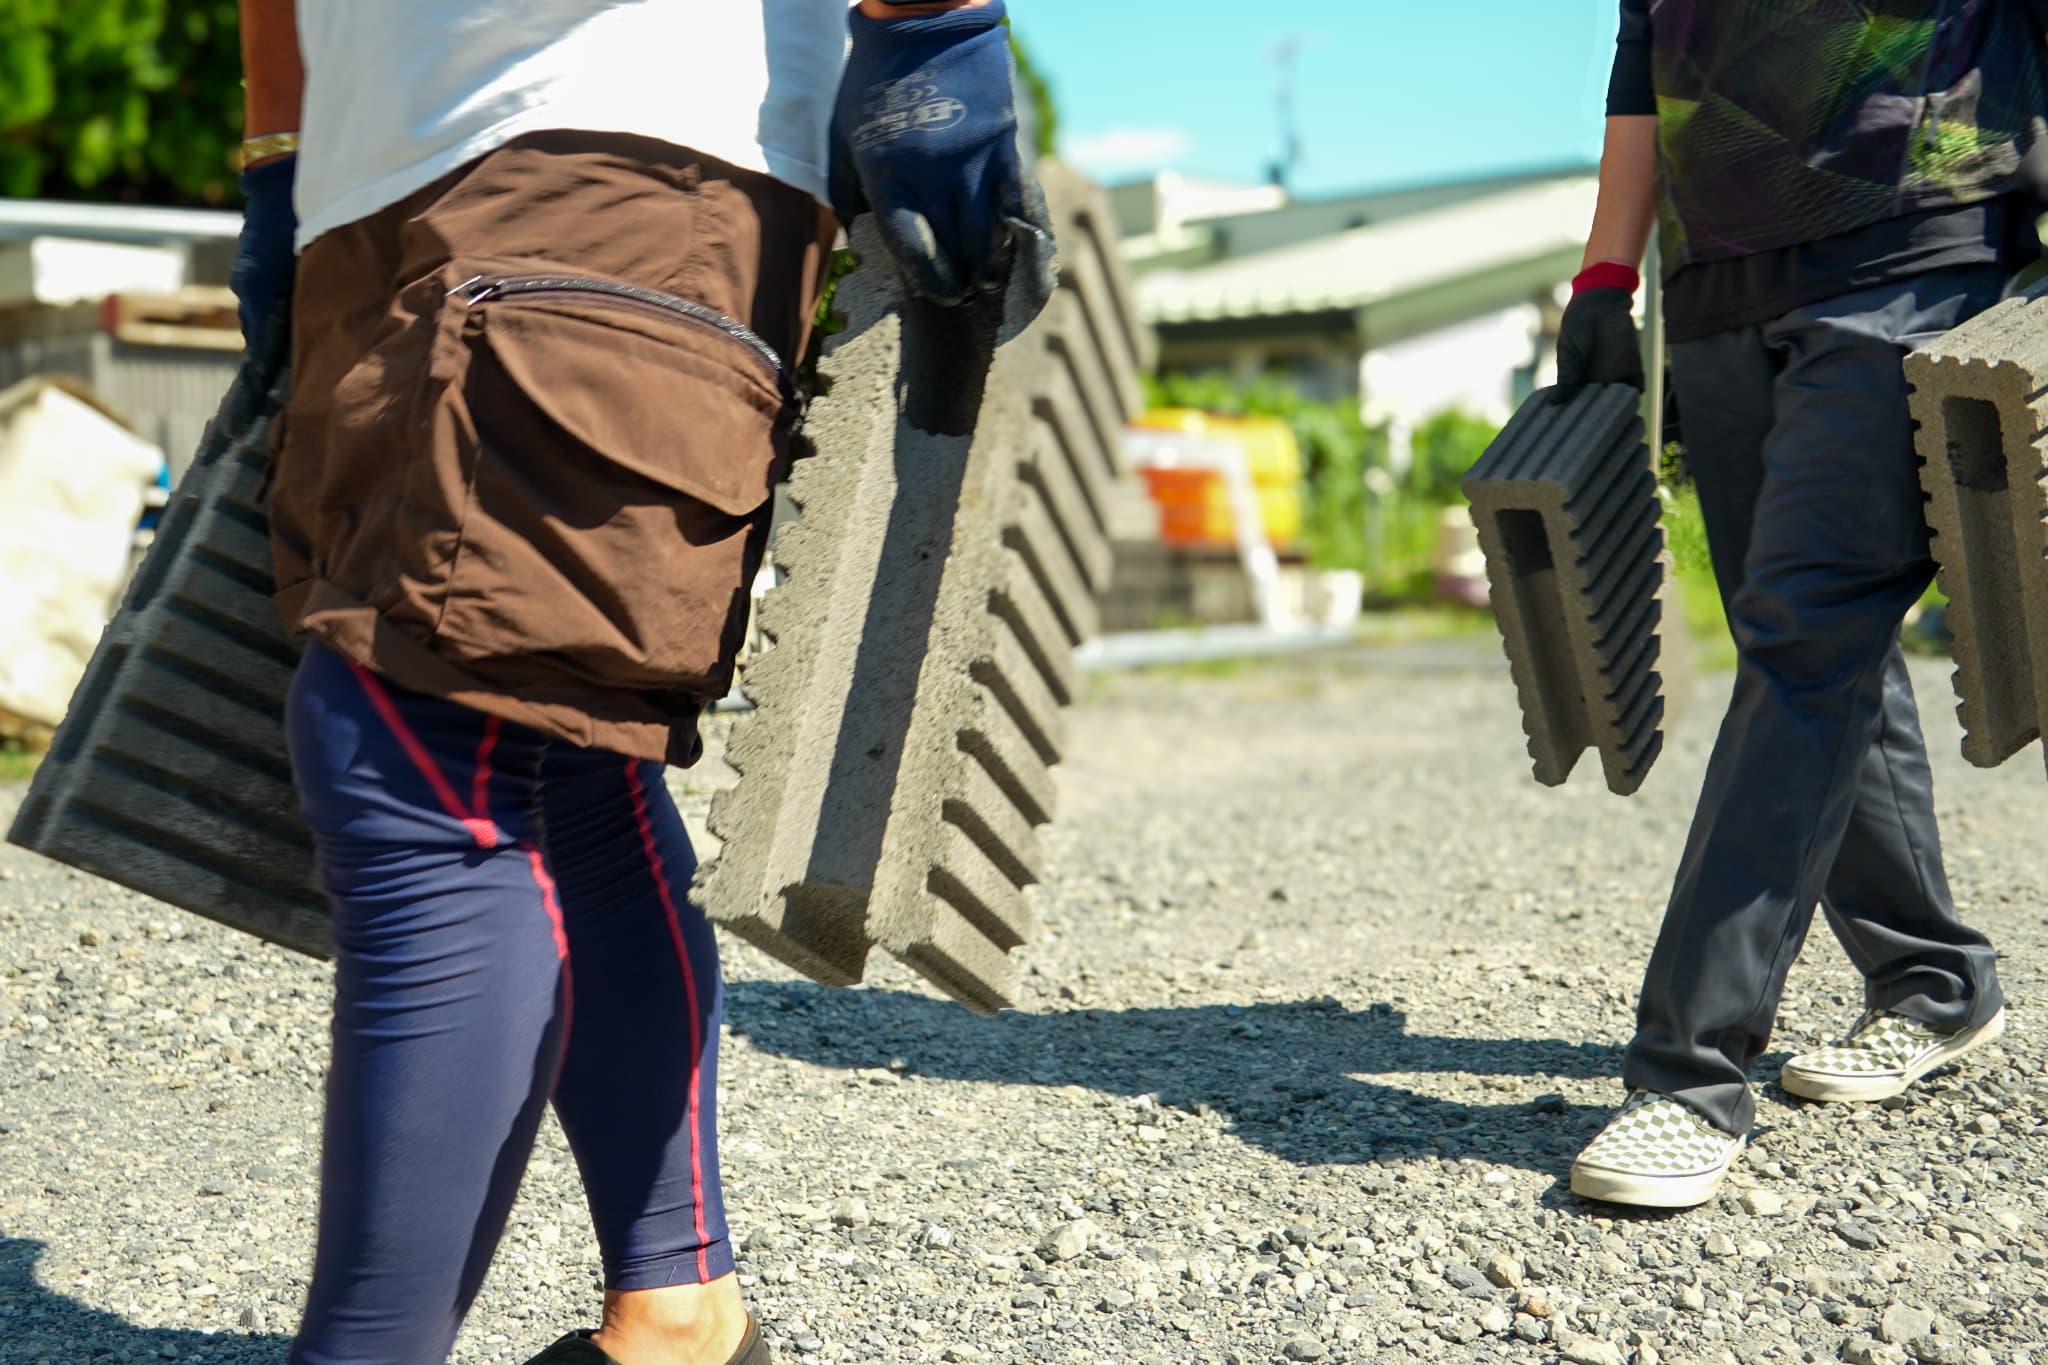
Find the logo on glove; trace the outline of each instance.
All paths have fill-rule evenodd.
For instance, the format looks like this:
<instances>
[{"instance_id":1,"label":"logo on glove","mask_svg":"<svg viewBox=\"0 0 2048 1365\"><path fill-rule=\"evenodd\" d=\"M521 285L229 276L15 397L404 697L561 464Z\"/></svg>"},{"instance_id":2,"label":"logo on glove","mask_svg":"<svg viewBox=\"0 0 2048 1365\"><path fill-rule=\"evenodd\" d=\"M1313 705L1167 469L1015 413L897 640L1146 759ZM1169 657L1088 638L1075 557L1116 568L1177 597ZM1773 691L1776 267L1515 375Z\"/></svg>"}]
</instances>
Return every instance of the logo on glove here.
<instances>
[{"instance_id":1,"label":"logo on glove","mask_svg":"<svg viewBox=\"0 0 2048 1365\"><path fill-rule=\"evenodd\" d=\"M853 132L854 147L865 148L892 141L914 132L940 132L956 126L966 119L967 107L959 99L941 95L929 72L919 72L902 80L869 89L864 111L869 117Z\"/></svg>"}]
</instances>

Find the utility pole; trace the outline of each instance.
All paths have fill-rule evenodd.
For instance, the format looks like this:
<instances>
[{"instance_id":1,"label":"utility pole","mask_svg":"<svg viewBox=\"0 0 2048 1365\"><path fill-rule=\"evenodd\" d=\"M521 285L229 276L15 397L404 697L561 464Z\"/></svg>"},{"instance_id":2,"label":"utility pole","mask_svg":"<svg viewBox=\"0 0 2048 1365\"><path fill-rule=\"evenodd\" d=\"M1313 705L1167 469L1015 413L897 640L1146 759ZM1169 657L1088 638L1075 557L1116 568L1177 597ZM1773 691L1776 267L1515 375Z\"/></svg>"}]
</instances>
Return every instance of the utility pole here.
<instances>
[{"instance_id":1,"label":"utility pole","mask_svg":"<svg viewBox=\"0 0 2048 1365\"><path fill-rule=\"evenodd\" d=\"M1296 71L1304 40L1298 36L1291 36L1276 43L1271 56L1278 69L1277 105L1281 143L1279 155L1269 167L1268 175L1271 183L1285 190L1302 156L1296 105Z\"/></svg>"}]
</instances>

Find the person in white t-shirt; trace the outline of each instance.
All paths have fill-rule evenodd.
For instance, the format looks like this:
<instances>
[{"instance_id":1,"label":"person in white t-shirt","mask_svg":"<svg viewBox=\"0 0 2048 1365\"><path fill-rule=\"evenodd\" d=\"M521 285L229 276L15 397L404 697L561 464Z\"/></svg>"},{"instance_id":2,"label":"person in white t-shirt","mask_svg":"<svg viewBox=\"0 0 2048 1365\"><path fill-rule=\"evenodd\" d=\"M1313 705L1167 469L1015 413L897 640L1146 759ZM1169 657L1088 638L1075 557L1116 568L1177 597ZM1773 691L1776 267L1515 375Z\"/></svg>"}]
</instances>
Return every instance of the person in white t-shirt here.
<instances>
[{"instance_id":1,"label":"person in white t-shirt","mask_svg":"<svg viewBox=\"0 0 2048 1365\"><path fill-rule=\"evenodd\" d=\"M796 411L794 385L840 221L870 210L909 289L941 307L1044 301L1052 286L1046 214L1019 147L1003 0L732 0L716 5L627 0L240 0L248 84L244 233L232 276L252 348L290 347L292 382L267 496L280 611L308 641L285 709L295 780L332 904L337 981L317 1256L293 1365L429 1365L445 1359L494 1254L545 1109L552 1103L579 1164L605 1270L600 1327L563 1336L534 1359L553 1365L765 1365L771 1354L740 1297L721 1205L715 1122L721 987L713 932L687 897L695 860L661 773L698 756L698 713L726 691Z\"/></svg>"}]
</instances>

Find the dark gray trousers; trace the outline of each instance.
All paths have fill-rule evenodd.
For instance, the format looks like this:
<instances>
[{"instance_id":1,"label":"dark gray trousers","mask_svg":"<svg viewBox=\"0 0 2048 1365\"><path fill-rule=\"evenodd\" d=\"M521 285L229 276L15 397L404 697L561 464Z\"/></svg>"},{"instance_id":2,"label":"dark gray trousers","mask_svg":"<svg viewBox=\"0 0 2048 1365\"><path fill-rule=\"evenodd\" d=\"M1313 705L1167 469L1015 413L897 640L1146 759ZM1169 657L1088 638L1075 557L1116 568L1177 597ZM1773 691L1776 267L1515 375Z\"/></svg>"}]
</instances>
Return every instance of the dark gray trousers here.
<instances>
[{"instance_id":1,"label":"dark gray trousers","mask_svg":"<svg viewBox=\"0 0 2048 1365\"><path fill-rule=\"evenodd\" d=\"M1738 674L1639 1003L1637 1033L1625 1056L1627 1085L1673 1096L1725 1132L1747 1133L1756 1111L1745 1077L1767 1044L1788 973L1820 902L1849 957L1866 978L1866 1002L1948 1030L1980 1024L2003 1004L1988 940L1958 920L1942 864L1927 756L1897 631L1904 617L1933 574L1900 360L1907 351L1996 302L2005 279L1995 268L1938 272L1802 308L1775 321L1674 345L1674 377L1716 573L1739 653Z\"/></svg>"}]
</instances>

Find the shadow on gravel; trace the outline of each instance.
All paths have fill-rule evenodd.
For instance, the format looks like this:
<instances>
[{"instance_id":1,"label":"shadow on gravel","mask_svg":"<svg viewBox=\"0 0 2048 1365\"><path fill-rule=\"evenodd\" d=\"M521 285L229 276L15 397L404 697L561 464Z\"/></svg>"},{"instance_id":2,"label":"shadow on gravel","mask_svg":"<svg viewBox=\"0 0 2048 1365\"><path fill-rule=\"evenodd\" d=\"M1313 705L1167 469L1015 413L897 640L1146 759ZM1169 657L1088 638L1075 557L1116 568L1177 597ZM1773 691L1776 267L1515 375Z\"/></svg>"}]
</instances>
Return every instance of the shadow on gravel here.
<instances>
[{"instance_id":1,"label":"shadow on gravel","mask_svg":"<svg viewBox=\"0 0 2048 1365\"><path fill-rule=\"evenodd\" d=\"M1619 1047L1556 1040L1410 1036L1404 1013L1383 1004L1349 1012L1329 1000L1267 1005L1072 1011L979 1018L948 1002L892 990L827 991L805 983L729 982L727 1015L734 1032L765 1052L830 1068L892 1068L906 1075L1049 1086L1080 1086L1116 1096L1156 1095L1163 1106L1188 1110L1204 1105L1225 1117L1238 1137L1299 1165L1391 1163L1423 1156L1473 1160L1560 1176L1579 1147L1607 1120L1609 1108L1576 1105L1527 1083L1507 1087L1528 1097L1477 1104L1429 1096L1371 1077L1419 1073L1462 1073L1478 1078L1606 1078L1620 1074Z\"/></svg>"},{"instance_id":2,"label":"shadow on gravel","mask_svg":"<svg viewBox=\"0 0 2048 1365\"><path fill-rule=\"evenodd\" d=\"M284 1358L289 1342L283 1337L134 1326L116 1315L81 1304L38 1283L34 1271L45 1249L41 1242L11 1237L0 1229L0 1365L79 1365L91 1361L160 1365L173 1359L184 1365L275 1365Z\"/></svg>"}]
</instances>

